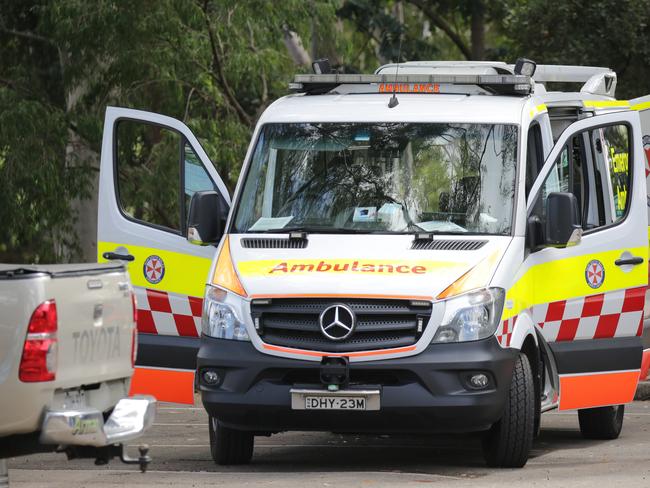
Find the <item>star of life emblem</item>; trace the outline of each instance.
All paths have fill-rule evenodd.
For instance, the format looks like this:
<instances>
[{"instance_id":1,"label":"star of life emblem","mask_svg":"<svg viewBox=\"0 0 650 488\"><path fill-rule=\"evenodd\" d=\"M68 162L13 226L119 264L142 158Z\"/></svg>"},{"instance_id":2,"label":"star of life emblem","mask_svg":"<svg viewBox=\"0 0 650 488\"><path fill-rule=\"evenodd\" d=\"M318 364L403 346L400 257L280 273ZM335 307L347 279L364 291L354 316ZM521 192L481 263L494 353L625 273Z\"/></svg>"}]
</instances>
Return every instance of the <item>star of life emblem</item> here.
<instances>
[{"instance_id":1,"label":"star of life emblem","mask_svg":"<svg viewBox=\"0 0 650 488\"><path fill-rule=\"evenodd\" d=\"M143 272L146 279L149 283L156 284L160 282L163 278L165 273L165 268L163 260L159 256L155 255L150 255L145 261L143 267Z\"/></svg>"},{"instance_id":2,"label":"star of life emblem","mask_svg":"<svg viewBox=\"0 0 650 488\"><path fill-rule=\"evenodd\" d=\"M599 288L602 284L604 280L605 276L605 272L603 264L598 260L591 260L588 264L585 270L585 277L588 285L592 288Z\"/></svg>"}]
</instances>

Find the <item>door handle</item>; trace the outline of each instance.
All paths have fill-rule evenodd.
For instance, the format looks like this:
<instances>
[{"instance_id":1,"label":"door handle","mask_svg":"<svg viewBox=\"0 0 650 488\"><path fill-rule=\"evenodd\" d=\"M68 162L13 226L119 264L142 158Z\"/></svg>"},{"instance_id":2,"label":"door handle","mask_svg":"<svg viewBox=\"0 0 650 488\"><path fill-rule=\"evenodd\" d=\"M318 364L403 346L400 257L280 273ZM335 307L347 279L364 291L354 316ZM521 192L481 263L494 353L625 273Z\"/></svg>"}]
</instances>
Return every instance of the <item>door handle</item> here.
<instances>
[{"instance_id":1,"label":"door handle","mask_svg":"<svg viewBox=\"0 0 650 488\"><path fill-rule=\"evenodd\" d=\"M644 263L644 258L640 257L631 256L631 257L620 258L615 261L615 265L619 266L630 265L638 265Z\"/></svg>"},{"instance_id":2,"label":"door handle","mask_svg":"<svg viewBox=\"0 0 650 488\"><path fill-rule=\"evenodd\" d=\"M109 260L119 260L128 261L130 262L135 260L134 256L130 254L121 254L114 252L104 252L102 255L103 258Z\"/></svg>"}]
</instances>

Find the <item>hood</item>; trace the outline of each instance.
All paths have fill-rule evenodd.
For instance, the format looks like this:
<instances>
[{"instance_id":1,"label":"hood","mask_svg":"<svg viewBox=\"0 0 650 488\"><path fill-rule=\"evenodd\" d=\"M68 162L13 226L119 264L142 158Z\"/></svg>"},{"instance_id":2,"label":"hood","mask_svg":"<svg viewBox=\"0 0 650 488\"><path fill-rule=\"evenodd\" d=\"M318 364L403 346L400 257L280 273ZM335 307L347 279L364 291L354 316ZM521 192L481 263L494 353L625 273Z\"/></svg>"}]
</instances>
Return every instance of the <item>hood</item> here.
<instances>
[{"instance_id":1,"label":"hood","mask_svg":"<svg viewBox=\"0 0 650 488\"><path fill-rule=\"evenodd\" d=\"M479 286L487 285L511 238L496 236L436 236L434 241L453 241L453 248L457 248L456 243L474 241L475 250L444 250L412 249L413 235L339 235L309 234L305 247L300 249L268 248L268 241L287 240L286 235L230 235L230 251L235 268L249 297L334 296L381 297L406 297L414 299L432 300L458 279L480 263L485 272L480 275L486 277Z\"/></svg>"}]
</instances>

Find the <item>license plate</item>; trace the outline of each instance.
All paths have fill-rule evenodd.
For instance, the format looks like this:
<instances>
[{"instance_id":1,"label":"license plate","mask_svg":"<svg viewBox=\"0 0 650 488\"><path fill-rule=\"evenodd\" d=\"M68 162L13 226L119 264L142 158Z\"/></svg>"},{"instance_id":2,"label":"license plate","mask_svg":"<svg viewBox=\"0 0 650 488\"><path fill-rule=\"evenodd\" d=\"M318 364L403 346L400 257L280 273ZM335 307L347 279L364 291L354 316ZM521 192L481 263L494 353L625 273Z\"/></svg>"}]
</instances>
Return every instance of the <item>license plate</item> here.
<instances>
[{"instance_id":1,"label":"license plate","mask_svg":"<svg viewBox=\"0 0 650 488\"><path fill-rule=\"evenodd\" d=\"M362 397L338 397L316 396L305 396L305 409L326 410L366 410L366 399Z\"/></svg>"},{"instance_id":2,"label":"license plate","mask_svg":"<svg viewBox=\"0 0 650 488\"><path fill-rule=\"evenodd\" d=\"M73 410L78 409L84 408L86 406L86 402L85 395L83 391L75 390L69 390L64 392L61 400L64 408Z\"/></svg>"},{"instance_id":3,"label":"license plate","mask_svg":"<svg viewBox=\"0 0 650 488\"><path fill-rule=\"evenodd\" d=\"M348 390L330 391L315 389L291 389L291 399L292 409L297 410L348 410L361 411L380 410L380 394L379 390Z\"/></svg>"}]
</instances>

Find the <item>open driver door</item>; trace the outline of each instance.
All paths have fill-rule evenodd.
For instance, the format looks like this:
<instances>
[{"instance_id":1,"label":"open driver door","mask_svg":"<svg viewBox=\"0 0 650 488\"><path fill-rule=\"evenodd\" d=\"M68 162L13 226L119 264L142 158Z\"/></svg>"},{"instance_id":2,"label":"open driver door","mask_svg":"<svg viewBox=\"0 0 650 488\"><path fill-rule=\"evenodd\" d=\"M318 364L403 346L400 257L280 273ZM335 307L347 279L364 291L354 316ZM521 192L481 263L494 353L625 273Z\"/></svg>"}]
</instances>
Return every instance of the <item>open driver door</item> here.
<instances>
[{"instance_id":1,"label":"open driver door","mask_svg":"<svg viewBox=\"0 0 650 488\"><path fill-rule=\"evenodd\" d=\"M215 190L222 201L220 218L225 226L230 200L226 187L197 139L184 123L169 117L131 109L108 107L106 111L101 157L98 220L98 261L123 260L127 263L137 300L138 353L131 389L131 394L144 393L153 395L160 401L193 404L195 359L199 345L204 288L216 247L191 245L187 240L187 216L192 195L198 191Z\"/></svg>"}]
</instances>

